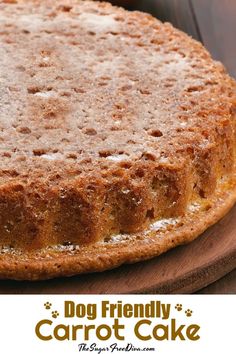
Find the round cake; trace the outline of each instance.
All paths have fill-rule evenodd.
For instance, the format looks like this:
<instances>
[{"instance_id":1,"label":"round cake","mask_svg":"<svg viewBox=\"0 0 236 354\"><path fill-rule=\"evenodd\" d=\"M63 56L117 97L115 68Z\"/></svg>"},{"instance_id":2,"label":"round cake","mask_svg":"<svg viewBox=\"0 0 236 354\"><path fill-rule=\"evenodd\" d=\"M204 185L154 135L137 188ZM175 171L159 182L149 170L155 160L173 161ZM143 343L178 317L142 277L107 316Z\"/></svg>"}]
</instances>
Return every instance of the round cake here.
<instances>
[{"instance_id":1,"label":"round cake","mask_svg":"<svg viewBox=\"0 0 236 354\"><path fill-rule=\"evenodd\" d=\"M213 60L201 44L167 23L162 23L148 14L126 11L108 4L93 1L15 0L0 1L0 249L0 278L24 279L35 280L110 269L124 263L129 263L154 257L178 245L191 241L216 222L233 206L236 200L235 170L236 134L236 83L227 74L222 64Z\"/></svg>"}]
</instances>

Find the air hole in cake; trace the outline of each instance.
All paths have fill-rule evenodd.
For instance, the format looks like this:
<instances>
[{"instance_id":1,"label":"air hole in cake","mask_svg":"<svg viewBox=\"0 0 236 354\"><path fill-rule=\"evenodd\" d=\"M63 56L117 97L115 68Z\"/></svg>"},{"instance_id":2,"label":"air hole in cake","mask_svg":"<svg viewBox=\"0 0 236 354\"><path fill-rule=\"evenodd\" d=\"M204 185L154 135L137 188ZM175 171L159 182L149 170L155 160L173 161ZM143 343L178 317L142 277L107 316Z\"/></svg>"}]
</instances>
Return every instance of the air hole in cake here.
<instances>
[{"instance_id":1,"label":"air hole in cake","mask_svg":"<svg viewBox=\"0 0 236 354\"><path fill-rule=\"evenodd\" d=\"M118 22L124 22L125 21L123 17L118 15L116 15L115 17L114 15L114 20L116 20Z\"/></svg>"},{"instance_id":2,"label":"air hole in cake","mask_svg":"<svg viewBox=\"0 0 236 354\"><path fill-rule=\"evenodd\" d=\"M114 35L112 36L117 36L119 33L118 32L110 31L105 34L107 34Z\"/></svg>"},{"instance_id":3,"label":"air hole in cake","mask_svg":"<svg viewBox=\"0 0 236 354\"><path fill-rule=\"evenodd\" d=\"M130 169L132 166L132 164L128 162L123 162L119 165L123 168L126 169Z\"/></svg>"},{"instance_id":4,"label":"air hole in cake","mask_svg":"<svg viewBox=\"0 0 236 354\"><path fill-rule=\"evenodd\" d=\"M88 31L87 33L92 36L95 36L97 34L93 31Z\"/></svg>"},{"instance_id":5,"label":"air hole in cake","mask_svg":"<svg viewBox=\"0 0 236 354\"><path fill-rule=\"evenodd\" d=\"M52 66L46 61L49 61L45 58L43 58L43 62L41 62L37 65L41 68L46 68L50 66Z\"/></svg>"},{"instance_id":6,"label":"air hole in cake","mask_svg":"<svg viewBox=\"0 0 236 354\"><path fill-rule=\"evenodd\" d=\"M73 159L76 160L77 159L77 155L74 153L69 153L65 156L69 159Z\"/></svg>"},{"instance_id":7,"label":"air hole in cake","mask_svg":"<svg viewBox=\"0 0 236 354\"><path fill-rule=\"evenodd\" d=\"M186 56L186 54L182 52L179 51L178 54L183 58L187 57Z\"/></svg>"},{"instance_id":8,"label":"air hole in cake","mask_svg":"<svg viewBox=\"0 0 236 354\"><path fill-rule=\"evenodd\" d=\"M58 180L62 178L61 174L57 173L53 175L53 179L56 180Z\"/></svg>"},{"instance_id":9,"label":"air hole in cake","mask_svg":"<svg viewBox=\"0 0 236 354\"><path fill-rule=\"evenodd\" d=\"M11 154L8 152L3 152L2 156L4 157L11 158Z\"/></svg>"},{"instance_id":10,"label":"air hole in cake","mask_svg":"<svg viewBox=\"0 0 236 354\"><path fill-rule=\"evenodd\" d=\"M119 126L120 122L116 122L114 123L118 125L111 126L110 129L112 131L117 131L121 130Z\"/></svg>"},{"instance_id":11,"label":"air hole in cake","mask_svg":"<svg viewBox=\"0 0 236 354\"><path fill-rule=\"evenodd\" d=\"M59 95L62 97L71 97L71 93L67 91L63 92Z\"/></svg>"},{"instance_id":12,"label":"air hole in cake","mask_svg":"<svg viewBox=\"0 0 236 354\"><path fill-rule=\"evenodd\" d=\"M106 76L104 75L102 76L98 79L104 80L108 80L109 81L113 79L109 76Z\"/></svg>"},{"instance_id":13,"label":"air hole in cake","mask_svg":"<svg viewBox=\"0 0 236 354\"><path fill-rule=\"evenodd\" d=\"M65 143L69 143L71 141L67 138L63 138L62 137L61 142Z\"/></svg>"},{"instance_id":14,"label":"air hole in cake","mask_svg":"<svg viewBox=\"0 0 236 354\"><path fill-rule=\"evenodd\" d=\"M157 39L153 39L152 38L151 43L157 45L161 45L165 42L163 40Z\"/></svg>"},{"instance_id":15,"label":"air hole in cake","mask_svg":"<svg viewBox=\"0 0 236 354\"><path fill-rule=\"evenodd\" d=\"M87 128L83 131L84 133L85 134L91 136L93 136L97 134L97 131L93 128Z\"/></svg>"},{"instance_id":16,"label":"air hole in cake","mask_svg":"<svg viewBox=\"0 0 236 354\"><path fill-rule=\"evenodd\" d=\"M34 156L40 156L46 154L46 150L44 149L34 149L33 152Z\"/></svg>"},{"instance_id":17,"label":"air hole in cake","mask_svg":"<svg viewBox=\"0 0 236 354\"><path fill-rule=\"evenodd\" d=\"M77 46L81 43L79 41L73 40L74 41L70 41L70 44L74 46Z\"/></svg>"},{"instance_id":18,"label":"air hole in cake","mask_svg":"<svg viewBox=\"0 0 236 354\"><path fill-rule=\"evenodd\" d=\"M51 111L47 112L45 112L43 116L45 119L53 119L57 117L55 116L57 116L55 112ZM45 129L50 129L48 130L52 129L56 129L55 128L54 126L49 124L50 125L45 125Z\"/></svg>"},{"instance_id":19,"label":"air hole in cake","mask_svg":"<svg viewBox=\"0 0 236 354\"><path fill-rule=\"evenodd\" d=\"M171 83L166 83L165 82L164 87L169 88L173 87L173 84Z\"/></svg>"},{"instance_id":20,"label":"air hole in cake","mask_svg":"<svg viewBox=\"0 0 236 354\"><path fill-rule=\"evenodd\" d=\"M47 34L52 34L52 31L46 29L43 31L41 31ZM35 38L39 38L39 36L35 36Z\"/></svg>"},{"instance_id":21,"label":"air hole in cake","mask_svg":"<svg viewBox=\"0 0 236 354\"><path fill-rule=\"evenodd\" d=\"M18 177L19 175L19 174L16 170L12 169L8 170L4 170L4 174L5 174L11 177Z\"/></svg>"},{"instance_id":22,"label":"air hole in cake","mask_svg":"<svg viewBox=\"0 0 236 354\"><path fill-rule=\"evenodd\" d=\"M182 132L183 131L185 130L182 128L177 128L176 131L178 133Z\"/></svg>"},{"instance_id":23,"label":"air hole in cake","mask_svg":"<svg viewBox=\"0 0 236 354\"><path fill-rule=\"evenodd\" d=\"M89 185L85 188L88 190L94 192L97 190L96 186L91 184L92 185Z\"/></svg>"},{"instance_id":24,"label":"air hole in cake","mask_svg":"<svg viewBox=\"0 0 236 354\"><path fill-rule=\"evenodd\" d=\"M129 140L131 139L127 140L127 144L130 144L135 145L137 143L133 140Z\"/></svg>"},{"instance_id":25,"label":"air hole in cake","mask_svg":"<svg viewBox=\"0 0 236 354\"><path fill-rule=\"evenodd\" d=\"M19 133L24 134L30 134L31 133L31 129L27 127L19 127L16 129Z\"/></svg>"},{"instance_id":26,"label":"air hole in cake","mask_svg":"<svg viewBox=\"0 0 236 354\"><path fill-rule=\"evenodd\" d=\"M106 165L102 164L101 167L101 169L105 171L108 170L109 166L108 168L108 165Z\"/></svg>"},{"instance_id":27,"label":"air hole in cake","mask_svg":"<svg viewBox=\"0 0 236 354\"><path fill-rule=\"evenodd\" d=\"M112 155L112 152L108 150L102 150L104 151L99 151L99 156L104 158L108 158L107 157Z\"/></svg>"},{"instance_id":28,"label":"air hole in cake","mask_svg":"<svg viewBox=\"0 0 236 354\"><path fill-rule=\"evenodd\" d=\"M64 243L63 241L63 246L71 246L73 244L69 241L65 241Z\"/></svg>"},{"instance_id":29,"label":"air hole in cake","mask_svg":"<svg viewBox=\"0 0 236 354\"><path fill-rule=\"evenodd\" d=\"M205 193L201 188L199 191L199 195L201 198L205 198Z\"/></svg>"},{"instance_id":30,"label":"air hole in cake","mask_svg":"<svg viewBox=\"0 0 236 354\"><path fill-rule=\"evenodd\" d=\"M148 133L150 136L157 137L157 138L163 136L163 134L159 129L155 129L153 130L149 130Z\"/></svg>"},{"instance_id":31,"label":"air hole in cake","mask_svg":"<svg viewBox=\"0 0 236 354\"><path fill-rule=\"evenodd\" d=\"M192 92L196 92L204 90L203 89L203 87L199 86L192 86L188 88L187 89L186 91L191 93Z\"/></svg>"},{"instance_id":32,"label":"air hole in cake","mask_svg":"<svg viewBox=\"0 0 236 354\"><path fill-rule=\"evenodd\" d=\"M208 211L213 207L209 204L207 204L204 208L205 211Z\"/></svg>"},{"instance_id":33,"label":"air hole in cake","mask_svg":"<svg viewBox=\"0 0 236 354\"><path fill-rule=\"evenodd\" d=\"M8 87L9 91L14 92L19 92L20 90L20 88L16 86L10 86ZM5 104L10 104L7 102L5 102Z\"/></svg>"},{"instance_id":34,"label":"air hole in cake","mask_svg":"<svg viewBox=\"0 0 236 354\"><path fill-rule=\"evenodd\" d=\"M125 85L121 87L120 90L124 92L132 89L134 87L131 85Z\"/></svg>"},{"instance_id":35,"label":"air hole in cake","mask_svg":"<svg viewBox=\"0 0 236 354\"><path fill-rule=\"evenodd\" d=\"M192 147L188 147L186 150L187 153L191 155L195 154L194 153L194 148Z\"/></svg>"},{"instance_id":36,"label":"air hole in cake","mask_svg":"<svg viewBox=\"0 0 236 354\"><path fill-rule=\"evenodd\" d=\"M184 111L188 111L189 107L185 106L180 106L180 109Z\"/></svg>"},{"instance_id":37,"label":"air hole in cake","mask_svg":"<svg viewBox=\"0 0 236 354\"><path fill-rule=\"evenodd\" d=\"M214 86L212 85L217 85L217 82L216 81L206 80L205 83L205 85Z\"/></svg>"},{"instance_id":38,"label":"air hole in cake","mask_svg":"<svg viewBox=\"0 0 236 354\"><path fill-rule=\"evenodd\" d=\"M156 156L152 153L148 152L144 152L141 157L142 159L147 160L154 161L156 160Z\"/></svg>"},{"instance_id":39,"label":"air hole in cake","mask_svg":"<svg viewBox=\"0 0 236 354\"><path fill-rule=\"evenodd\" d=\"M77 93L85 93L87 92L83 89L78 87L77 89L76 87L72 89Z\"/></svg>"},{"instance_id":40,"label":"air hole in cake","mask_svg":"<svg viewBox=\"0 0 236 354\"><path fill-rule=\"evenodd\" d=\"M105 237L104 239L104 243L109 243L111 241L111 237Z\"/></svg>"},{"instance_id":41,"label":"air hole in cake","mask_svg":"<svg viewBox=\"0 0 236 354\"><path fill-rule=\"evenodd\" d=\"M147 210L146 217L152 219L154 219L154 208L153 208L149 210Z\"/></svg>"},{"instance_id":42,"label":"air hole in cake","mask_svg":"<svg viewBox=\"0 0 236 354\"><path fill-rule=\"evenodd\" d=\"M144 95L149 95L152 93L147 89L139 89L139 92Z\"/></svg>"},{"instance_id":43,"label":"air hole in cake","mask_svg":"<svg viewBox=\"0 0 236 354\"><path fill-rule=\"evenodd\" d=\"M54 95L53 88L51 87L46 87L44 90L41 86L41 88L38 86L31 86L30 88L29 86L27 90L29 94L30 94L44 98L49 98L53 96Z\"/></svg>"},{"instance_id":44,"label":"air hole in cake","mask_svg":"<svg viewBox=\"0 0 236 354\"><path fill-rule=\"evenodd\" d=\"M72 6L66 5L61 5L60 7L59 5L59 10L65 12L69 12L74 8Z\"/></svg>"},{"instance_id":45,"label":"air hole in cake","mask_svg":"<svg viewBox=\"0 0 236 354\"><path fill-rule=\"evenodd\" d=\"M103 86L107 86L109 84L106 82L98 82L98 85L102 87Z\"/></svg>"},{"instance_id":46,"label":"air hole in cake","mask_svg":"<svg viewBox=\"0 0 236 354\"><path fill-rule=\"evenodd\" d=\"M145 173L143 169L139 168L135 171L135 175L140 178L144 177L145 175Z\"/></svg>"},{"instance_id":47,"label":"air hole in cake","mask_svg":"<svg viewBox=\"0 0 236 354\"><path fill-rule=\"evenodd\" d=\"M37 93L41 91L39 87L35 86L31 86L33 87L28 87L27 90L29 94L33 94Z\"/></svg>"}]
</instances>

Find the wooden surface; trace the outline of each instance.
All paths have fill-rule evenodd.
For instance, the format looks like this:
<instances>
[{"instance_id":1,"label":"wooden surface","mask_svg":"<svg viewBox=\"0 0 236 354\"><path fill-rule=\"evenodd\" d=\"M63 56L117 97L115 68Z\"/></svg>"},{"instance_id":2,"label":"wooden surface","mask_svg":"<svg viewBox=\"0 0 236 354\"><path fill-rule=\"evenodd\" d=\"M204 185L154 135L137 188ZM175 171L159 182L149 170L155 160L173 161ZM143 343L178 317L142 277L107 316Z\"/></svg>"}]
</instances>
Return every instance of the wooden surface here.
<instances>
[{"instance_id":1,"label":"wooden surface","mask_svg":"<svg viewBox=\"0 0 236 354\"><path fill-rule=\"evenodd\" d=\"M202 289L197 292L199 294L236 294L236 268L235 270L229 273L225 276L223 277L219 280Z\"/></svg>"},{"instance_id":2,"label":"wooden surface","mask_svg":"<svg viewBox=\"0 0 236 354\"><path fill-rule=\"evenodd\" d=\"M85 275L68 279L62 279L36 283L5 281L0 282L0 293L127 293L149 292L164 293L189 293L196 292L204 294L211 293L236 293L236 244L236 206L223 220L209 230L202 236L189 245L180 247L150 261L122 267L100 274ZM232 75L236 77L236 0L130 0L126 3L129 8L142 10L150 12L162 20L171 22L177 27L188 33L197 39L202 41L212 54L214 58L222 61ZM128 0L119 0L123 3Z\"/></svg>"},{"instance_id":3,"label":"wooden surface","mask_svg":"<svg viewBox=\"0 0 236 354\"><path fill-rule=\"evenodd\" d=\"M0 293L57 293L62 294L71 293L82 294L87 293L91 294L130 293L192 293L200 289L222 277L236 268L236 244L235 240L236 220L236 206L225 218L205 232L205 233L193 242L187 245L179 247L152 260L132 265L128 265L109 271L97 274L90 274L64 279L59 279L41 282L24 282L4 281L0 282Z\"/></svg>"},{"instance_id":4,"label":"wooden surface","mask_svg":"<svg viewBox=\"0 0 236 354\"><path fill-rule=\"evenodd\" d=\"M206 47L207 47L213 56L215 58L223 62L231 74L236 77L236 0L192 0L193 8L201 34L201 38Z\"/></svg>"}]
</instances>

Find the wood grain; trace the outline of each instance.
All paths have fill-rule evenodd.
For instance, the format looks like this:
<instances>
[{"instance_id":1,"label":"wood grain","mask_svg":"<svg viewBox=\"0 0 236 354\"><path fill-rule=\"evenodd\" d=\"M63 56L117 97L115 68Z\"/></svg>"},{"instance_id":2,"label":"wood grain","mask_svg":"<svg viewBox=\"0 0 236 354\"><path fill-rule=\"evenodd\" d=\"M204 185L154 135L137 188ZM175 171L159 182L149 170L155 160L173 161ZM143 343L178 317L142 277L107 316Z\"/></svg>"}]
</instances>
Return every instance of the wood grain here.
<instances>
[{"instance_id":1,"label":"wood grain","mask_svg":"<svg viewBox=\"0 0 236 354\"><path fill-rule=\"evenodd\" d=\"M236 268L235 270L229 273L225 276L219 280L213 283L197 292L199 294L236 294Z\"/></svg>"},{"instance_id":2,"label":"wood grain","mask_svg":"<svg viewBox=\"0 0 236 354\"><path fill-rule=\"evenodd\" d=\"M53 280L41 282L26 282L0 281L0 293L15 293L19 294L28 293L45 293L68 294L66 293L87 294L154 293L164 294L187 293L195 292L225 275L236 267L236 244L235 240L236 220L236 206L228 215L193 242L187 245L179 247L152 260L132 265L123 266L114 270L96 274L89 274L70 278Z\"/></svg>"},{"instance_id":3,"label":"wood grain","mask_svg":"<svg viewBox=\"0 0 236 354\"><path fill-rule=\"evenodd\" d=\"M208 1L204 0L191 0L194 12L203 43L211 53L215 59L222 61L228 70L230 74L236 77L236 0L212 0Z\"/></svg>"}]
</instances>

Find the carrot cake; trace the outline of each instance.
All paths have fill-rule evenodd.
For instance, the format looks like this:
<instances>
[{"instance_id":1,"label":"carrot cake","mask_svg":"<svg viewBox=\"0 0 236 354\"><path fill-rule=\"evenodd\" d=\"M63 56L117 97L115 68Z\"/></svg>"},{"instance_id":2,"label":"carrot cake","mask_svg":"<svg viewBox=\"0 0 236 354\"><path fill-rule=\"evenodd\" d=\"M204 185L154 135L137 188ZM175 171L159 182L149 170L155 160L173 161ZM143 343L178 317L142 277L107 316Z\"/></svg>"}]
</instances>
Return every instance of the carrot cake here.
<instances>
[{"instance_id":1,"label":"carrot cake","mask_svg":"<svg viewBox=\"0 0 236 354\"><path fill-rule=\"evenodd\" d=\"M0 235L0 278L25 279L33 280L72 275L84 272L101 271L124 264L154 257L178 245L191 241L216 222L233 206L236 200L235 172L236 124L236 83L228 75L221 63L214 61L202 45L168 23L162 23L148 14L127 11L102 2L70 0L0 0Z\"/></svg>"}]
</instances>

